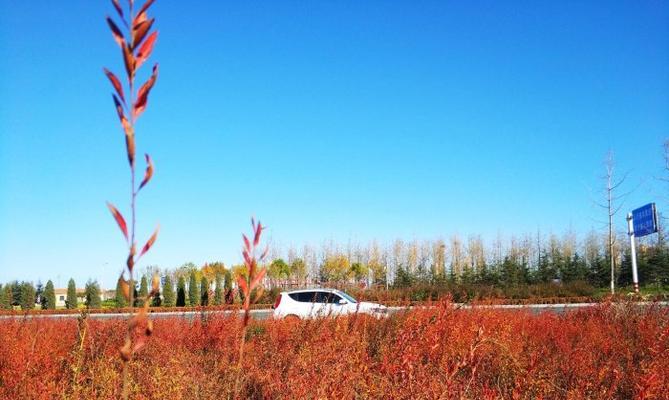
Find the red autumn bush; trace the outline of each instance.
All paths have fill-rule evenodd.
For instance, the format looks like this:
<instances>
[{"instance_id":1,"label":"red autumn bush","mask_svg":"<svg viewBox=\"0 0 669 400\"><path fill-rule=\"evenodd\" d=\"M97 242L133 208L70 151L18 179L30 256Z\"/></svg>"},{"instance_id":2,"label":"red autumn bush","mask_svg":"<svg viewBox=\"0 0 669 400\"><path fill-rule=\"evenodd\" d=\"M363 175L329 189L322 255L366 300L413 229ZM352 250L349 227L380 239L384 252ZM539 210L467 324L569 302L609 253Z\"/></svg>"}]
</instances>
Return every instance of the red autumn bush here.
<instances>
[{"instance_id":1,"label":"red autumn bush","mask_svg":"<svg viewBox=\"0 0 669 400\"><path fill-rule=\"evenodd\" d=\"M669 316L666 309L614 303L559 315L488 309L458 310L445 301L432 308L418 309L381 320L360 316L332 319L297 321L252 321L245 332L246 346L242 369L240 398L382 398L405 399L459 398L480 399L597 399L628 398L665 399L669 390ZM116 354L124 339L124 320L88 320L79 323L71 319L33 319L3 320L0 324L0 399L98 398L109 399L120 397L122 363ZM200 315L192 321L179 318L155 319L156 331L144 350L130 361L130 398L138 399L232 398L234 392L241 326L239 317Z\"/></svg>"}]
</instances>

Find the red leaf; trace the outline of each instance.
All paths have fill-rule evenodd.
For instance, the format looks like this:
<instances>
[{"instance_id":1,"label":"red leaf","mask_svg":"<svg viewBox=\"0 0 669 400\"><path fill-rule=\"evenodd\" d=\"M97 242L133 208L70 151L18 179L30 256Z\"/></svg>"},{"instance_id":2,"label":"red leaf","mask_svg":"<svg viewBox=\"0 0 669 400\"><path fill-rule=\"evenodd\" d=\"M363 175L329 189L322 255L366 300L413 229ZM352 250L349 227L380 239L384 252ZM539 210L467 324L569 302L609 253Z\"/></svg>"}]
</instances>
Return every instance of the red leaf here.
<instances>
[{"instance_id":1,"label":"red leaf","mask_svg":"<svg viewBox=\"0 0 669 400\"><path fill-rule=\"evenodd\" d=\"M242 234L245 248L248 251L250 251L250 242L248 238L247 238L245 234Z\"/></svg>"},{"instance_id":2,"label":"red leaf","mask_svg":"<svg viewBox=\"0 0 669 400\"><path fill-rule=\"evenodd\" d=\"M111 203L107 202L107 205L118 225L127 241L128 239L127 225L125 220L122 215Z\"/></svg>"},{"instance_id":3,"label":"red leaf","mask_svg":"<svg viewBox=\"0 0 669 400\"><path fill-rule=\"evenodd\" d=\"M254 303L258 301L262 296L264 292L264 288L262 287L260 287L256 292L253 301Z\"/></svg>"},{"instance_id":4,"label":"red leaf","mask_svg":"<svg viewBox=\"0 0 669 400\"><path fill-rule=\"evenodd\" d=\"M121 18L123 18L123 11L118 1L119 0L111 0L114 7Z\"/></svg>"},{"instance_id":5,"label":"red leaf","mask_svg":"<svg viewBox=\"0 0 669 400\"><path fill-rule=\"evenodd\" d=\"M245 250L243 251L243 255L245 262L246 266L249 267L252 265L252 261L247 251Z\"/></svg>"},{"instance_id":6,"label":"red leaf","mask_svg":"<svg viewBox=\"0 0 669 400\"><path fill-rule=\"evenodd\" d=\"M153 3L156 0L147 0L140 9L137 14L133 22L133 26L135 26L139 23L140 23L146 19L146 14L145 14L148 9Z\"/></svg>"},{"instance_id":7,"label":"red leaf","mask_svg":"<svg viewBox=\"0 0 669 400\"><path fill-rule=\"evenodd\" d=\"M128 270L132 273L134 266L135 261L134 257L135 253L135 246L133 245L127 259L126 263Z\"/></svg>"},{"instance_id":8,"label":"red leaf","mask_svg":"<svg viewBox=\"0 0 669 400\"><path fill-rule=\"evenodd\" d=\"M135 152L134 130L132 125L130 125L128 121L123 112L123 108L117 97L114 94L113 97L117 112L125 133L126 146L128 159L131 166L134 164Z\"/></svg>"},{"instance_id":9,"label":"red leaf","mask_svg":"<svg viewBox=\"0 0 669 400\"><path fill-rule=\"evenodd\" d=\"M134 77L135 67L135 60L132 53L124 41L121 47L122 47L124 62L128 78L132 81Z\"/></svg>"},{"instance_id":10,"label":"red leaf","mask_svg":"<svg viewBox=\"0 0 669 400\"><path fill-rule=\"evenodd\" d=\"M157 38L157 32L152 32L149 36L140 47L137 53L136 58L136 68L139 68L149 57L153 49L155 42Z\"/></svg>"},{"instance_id":11,"label":"red leaf","mask_svg":"<svg viewBox=\"0 0 669 400\"><path fill-rule=\"evenodd\" d=\"M110 81L116 92L123 102L125 103L125 102L122 85L118 78L110 71L103 67L103 71Z\"/></svg>"},{"instance_id":12,"label":"red leaf","mask_svg":"<svg viewBox=\"0 0 669 400\"><path fill-rule=\"evenodd\" d=\"M147 167L146 169L144 178L141 183L138 190L141 190L148 182L151 178L153 174L153 165L150 156L147 154L145 154L145 158L147 163Z\"/></svg>"},{"instance_id":13,"label":"red leaf","mask_svg":"<svg viewBox=\"0 0 669 400\"><path fill-rule=\"evenodd\" d=\"M129 282L124 279L122 274L118 280L118 284L121 289L121 293L122 293L125 299L129 301L130 294L129 283Z\"/></svg>"},{"instance_id":14,"label":"red leaf","mask_svg":"<svg viewBox=\"0 0 669 400\"><path fill-rule=\"evenodd\" d=\"M153 4L155 0L147 0L143 5L139 11L138 13L143 13Z\"/></svg>"},{"instance_id":15,"label":"red leaf","mask_svg":"<svg viewBox=\"0 0 669 400\"><path fill-rule=\"evenodd\" d=\"M134 112L135 118L138 118L145 109L147 104L149 94L151 89L155 83L157 78L158 68L158 63L153 68L152 76L148 79L146 83L140 88L138 92L137 99L134 106Z\"/></svg>"},{"instance_id":16,"label":"red leaf","mask_svg":"<svg viewBox=\"0 0 669 400\"><path fill-rule=\"evenodd\" d=\"M251 263L248 268L248 273L249 279L250 279L255 276L255 269L257 264L255 259L251 259Z\"/></svg>"},{"instance_id":17,"label":"red leaf","mask_svg":"<svg viewBox=\"0 0 669 400\"><path fill-rule=\"evenodd\" d=\"M157 235L159 231L159 225L146 243L142 249L139 255L139 257L140 257L146 253L152 246L155 242Z\"/></svg>"},{"instance_id":18,"label":"red leaf","mask_svg":"<svg viewBox=\"0 0 669 400\"><path fill-rule=\"evenodd\" d=\"M118 116L122 124L123 126L125 120L126 122L126 118L124 114L123 107L121 103L118 99L116 95L113 94L113 99L117 113Z\"/></svg>"},{"instance_id":19,"label":"red leaf","mask_svg":"<svg viewBox=\"0 0 669 400\"><path fill-rule=\"evenodd\" d=\"M123 34L116 24L113 21L110 17L107 17L106 19L109 26L112 32L114 39L117 43L118 45L122 47L125 42L125 40Z\"/></svg>"},{"instance_id":20,"label":"red leaf","mask_svg":"<svg viewBox=\"0 0 669 400\"><path fill-rule=\"evenodd\" d=\"M260 257L260 260L264 260L267 255L269 251L269 246L267 246L264 251Z\"/></svg>"},{"instance_id":21,"label":"red leaf","mask_svg":"<svg viewBox=\"0 0 669 400\"><path fill-rule=\"evenodd\" d=\"M133 27L132 34L132 46L133 50L137 48L141 43L146 36L152 25L155 19L151 19L143 22Z\"/></svg>"},{"instance_id":22,"label":"red leaf","mask_svg":"<svg viewBox=\"0 0 669 400\"><path fill-rule=\"evenodd\" d=\"M263 229L262 225L261 224L259 220L258 223L257 227L255 231L254 244L254 246L257 246L260 240L261 233Z\"/></svg>"},{"instance_id":23,"label":"red leaf","mask_svg":"<svg viewBox=\"0 0 669 400\"><path fill-rule=\"evenodd\" d=\"M152 279L152 293L159 293L160 287L160 276L156 273L154 273Z\"/></svg>"},{"instance_id":24,"label":"red leaf","mask_svg":"<svg viewBox=\"0 0 669 400\"><path fill-rule=\"evenodd\" d=\"M253 290L259 283L262 280L266 273L266 268L262 268L259 272L253 279L250 286L251 290Z\"/></svg>"},{"instance_id":25,"label":"red leaf","mask_svg":"<svg viewBox=\"0 0 669 400\"><path fill-rule=\"evenodd\" d=\"M246 280L241 276L239 276L237 280L239 286L241 290L245 297L248 297L248 285Z\"/></svg>"},{"instance_id":26,"label":"red leaf","mask_svg":"<svg viewBox=\"0 0 669 400\"><path fill-rule=\"evenodd\" d=\"M127 155L129 163L132 167L134 165L135 153L135 148L134 131L131 125L126 123L124 126L126 134L125 136L126 144Z\"/></svg>"}]
</instances>

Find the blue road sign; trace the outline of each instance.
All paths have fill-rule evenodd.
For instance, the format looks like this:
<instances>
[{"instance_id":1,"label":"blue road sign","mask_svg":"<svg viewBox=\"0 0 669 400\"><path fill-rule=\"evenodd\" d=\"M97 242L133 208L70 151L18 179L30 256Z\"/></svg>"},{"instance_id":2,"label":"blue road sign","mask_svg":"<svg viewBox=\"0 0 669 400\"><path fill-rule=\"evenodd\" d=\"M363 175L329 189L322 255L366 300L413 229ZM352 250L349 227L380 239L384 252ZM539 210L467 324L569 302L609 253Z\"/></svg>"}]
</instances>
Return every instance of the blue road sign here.
<instances>
[{"instance_id":1,"label":"blue road sign","mask_svg":"<svg viewBox=\"0 0 669 400\"><path fill-rule=\"evenodd\" d=\"M650 203L632 211L634 237L640 237L657 232L657 218L655 206L655 203Z\"/></svg>"}]
</instances>

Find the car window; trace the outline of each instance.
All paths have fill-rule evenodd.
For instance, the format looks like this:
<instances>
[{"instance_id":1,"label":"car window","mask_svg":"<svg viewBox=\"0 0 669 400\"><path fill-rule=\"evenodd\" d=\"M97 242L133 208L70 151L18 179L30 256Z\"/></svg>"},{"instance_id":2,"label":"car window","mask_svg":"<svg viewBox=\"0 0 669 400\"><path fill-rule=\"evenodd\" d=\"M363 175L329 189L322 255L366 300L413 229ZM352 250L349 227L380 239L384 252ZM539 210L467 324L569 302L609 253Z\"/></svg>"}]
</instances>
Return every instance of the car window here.
<instances>
[{"instance_id":1,"label":"car window","mask_svg":"<svg viewBox=\"0 0 669 400\"><path fill-rule=\"evenodd\" d=\"M329 304L337 303L343 298L338 295L330 292L314 291L307 292L289 293L289 296L294 300L299 302L308 303L331 303Z\"/></svg>"},{"instance_id":2,"label":"car window","mask_svg":"<svg viewBox=\"0 0 669 400\"><path fill-rule=\"evenodd\" d=\"M329 301L327 302L331 303L338 304L340 300L342 300L343 299L339 296L333 293L331 293L328 299Z\"/></svg>"},{"instance_id":3,"label":"car window","mask_svg":"<svg viewBox=\"0 0 669 400\"><path fill-rule=\"evenodd\" d=\"M357 301L351 296L344 292L340 292L342 291L338 292L351 303L357 303Z\"/></svg>"},{"instance_id":4,"label":"car window","mask_svg":"<svg viewBox=\"0 0 669 400\"><path fill-rule=\"evenodd\" d=\"M308 303L314 302L317 296L317 292L299 292L297 293L289 293L289 296L294 300L299 302Z\"/></svg>"},{"instance_id":5,"label":"car window","mask_svg":"<svg viewBox=\"0 0 669 400\"><path fill-rule=\"evenodd\" d=\"M314 302L319 303L327 303L328 301L328 294L330 293L322 292L316 292L315 295Z\"/></svg>"}]
</instances>

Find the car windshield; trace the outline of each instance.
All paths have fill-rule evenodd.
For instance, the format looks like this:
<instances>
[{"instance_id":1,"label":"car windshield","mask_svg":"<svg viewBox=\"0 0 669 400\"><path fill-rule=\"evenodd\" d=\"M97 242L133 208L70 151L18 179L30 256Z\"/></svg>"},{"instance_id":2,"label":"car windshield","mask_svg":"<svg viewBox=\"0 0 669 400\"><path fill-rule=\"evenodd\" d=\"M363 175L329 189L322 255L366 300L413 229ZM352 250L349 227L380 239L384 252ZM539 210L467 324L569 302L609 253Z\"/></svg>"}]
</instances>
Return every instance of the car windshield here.
<instances>
[{"instance_id":1,"label":"car windshield","mask_svg":"<svg viewBox=\"0 0 669 400\"><path fill-rule=\"evenodd\" d=\"M353 297L342 291L337 291L336 293L340 295L346 299L350 302L353 303L357 303L357 302Z\"/></svg>"}]
</instances>

